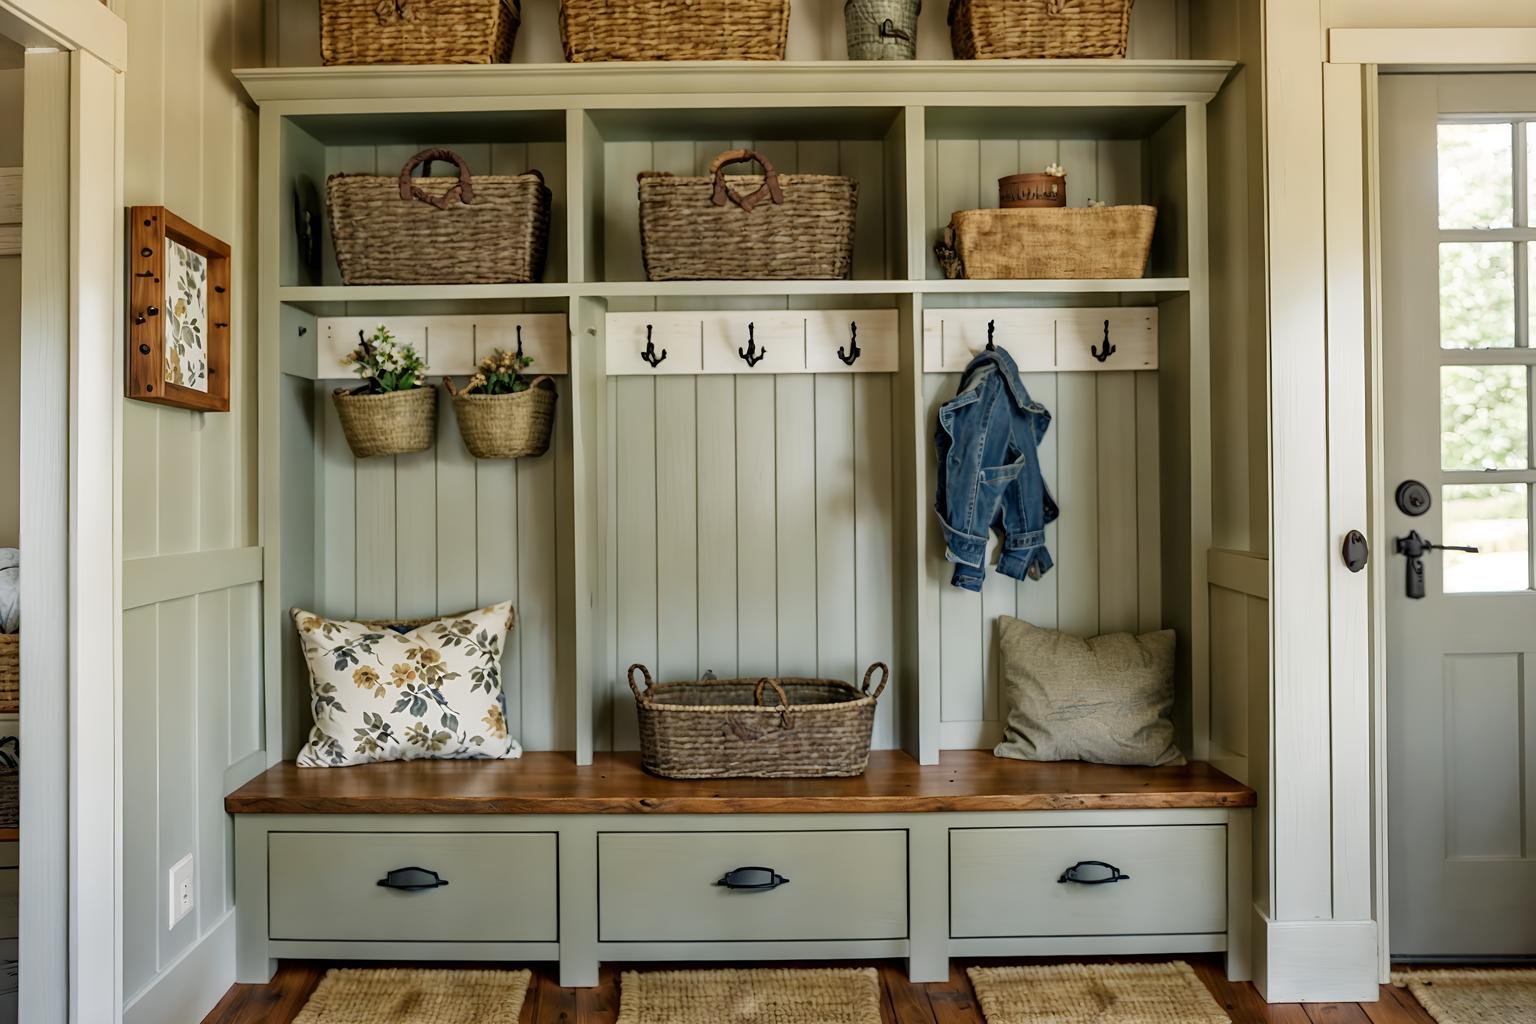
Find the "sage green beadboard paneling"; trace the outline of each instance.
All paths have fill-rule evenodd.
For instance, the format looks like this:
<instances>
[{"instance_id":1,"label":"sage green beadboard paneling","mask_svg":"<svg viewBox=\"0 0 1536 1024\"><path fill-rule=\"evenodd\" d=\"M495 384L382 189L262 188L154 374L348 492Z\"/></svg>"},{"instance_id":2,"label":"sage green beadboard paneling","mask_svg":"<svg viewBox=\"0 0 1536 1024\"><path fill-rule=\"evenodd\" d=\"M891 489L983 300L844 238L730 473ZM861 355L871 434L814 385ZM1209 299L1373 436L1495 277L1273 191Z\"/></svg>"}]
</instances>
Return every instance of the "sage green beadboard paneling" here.
<instances>
[{"instance_id":1,"label":"sage green beadboard paneling","mask_svg":"<svg viewBox=\"0 0 1536 1024\"><path fill-rule=\"evenodd\" d=\"M786 54L788 60L843 60L847 53L842 0L792 0ZM1187 57L1189 30L1186 0L1138 0L1132 11L1128 56L1135 59ZM268 39L275 66L318 66L321 62L317 9L319 0L269 0ZM554 5L528 5L511 57L514 62L560 63L563 58ZM926 60L950 59L951 51L945 4L930 2L924 5L919 20L917 57Z\"/></svg>"},{"instance_id":2,"label":"sage green beadboard paneling","mask_svg":"<svg viewBox=\"0 0 1536 1024\"><path fill-rule=\"evenodd\" d=\"M256 117L226 69L262 61L261 0L135 0L123 8L136 65L126 79L125 120L129 138L124 187L126 204L163 205L231 244L235 255L230 414L202 414L128 401L123 412L122 556L151 571L156 558L255 548L260 542L256 510L255 237ZM181 956L209 936L232 907L232 835L222 804L229 769L261 748L263 730L260 583L243 581L235 586L192 579L177 597L125 611L123 619L124 758L124 996L131 1003L173 969ZM173 929L168 926L168 868L188 852L196 856L197 907Z\"/></svg>"},{"instance_id":3,"label":"sage green beadboard paneling","mask_svg":"<svg viewBox=\"0 0 1536 1024\"><path fill-rule=\"evenodd\" d=\"M20 256L0 256L0 309L5 313L0 318L0 547L15 547L19 542L20 458L19 384L20 380L20 307L21 289Z\"/></svg>"}]
</instances>

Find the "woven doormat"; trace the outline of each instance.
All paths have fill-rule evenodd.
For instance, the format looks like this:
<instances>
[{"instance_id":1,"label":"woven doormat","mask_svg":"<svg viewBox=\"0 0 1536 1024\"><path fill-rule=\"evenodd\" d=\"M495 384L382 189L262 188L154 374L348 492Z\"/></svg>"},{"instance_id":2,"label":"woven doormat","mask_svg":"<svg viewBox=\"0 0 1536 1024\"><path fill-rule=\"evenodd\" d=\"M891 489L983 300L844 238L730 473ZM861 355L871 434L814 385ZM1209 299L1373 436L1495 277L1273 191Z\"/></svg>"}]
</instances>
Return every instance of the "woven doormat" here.
<instances>
[{"instance_id":1,"label":"woven doormat","mask_svg":"<svg viewBox=\"0 0 1536 1024\"><path fill-rule=\"evenodd\" d=\"M968 972L988 1024L1230 1024L1227 1015L1187 963L1177 962L1148 964L1067 964L969 968Z\"/></svg>"},{"instance_id":2,"label":"woven doormat","mask_svg":"<svg viewBox=\"0 0 1536 1024\"><path fill-rule=\"evenodd\" d=\"M881 1024L881 988L875 968L853 969L763 969L692 971L626 972L621 975L619 1024Z\"/></svg>"},{"instance_id":3,"label":"woven doormat","mask_svg":"<svg viewBox=\"0 0 1536 1024\"><path fill-rule=\"evenodd\" d=\"M1393 983L1408 990L1439 1024L1536 1024L1536 969L1479 970L1413 970L1392 972Z\"/></svg>"},{"instance_id":4,"label":"woven doormat","mask_svg":"<svg viewBox=\"0 0 1536 1024\"><path fill-rule=\"evenodd\" d=\"M293 1024L517 1024L531 976L529 971L495 971L388 969L371 970L335 969L328 971Z\"/></svg>"}]
</instances>

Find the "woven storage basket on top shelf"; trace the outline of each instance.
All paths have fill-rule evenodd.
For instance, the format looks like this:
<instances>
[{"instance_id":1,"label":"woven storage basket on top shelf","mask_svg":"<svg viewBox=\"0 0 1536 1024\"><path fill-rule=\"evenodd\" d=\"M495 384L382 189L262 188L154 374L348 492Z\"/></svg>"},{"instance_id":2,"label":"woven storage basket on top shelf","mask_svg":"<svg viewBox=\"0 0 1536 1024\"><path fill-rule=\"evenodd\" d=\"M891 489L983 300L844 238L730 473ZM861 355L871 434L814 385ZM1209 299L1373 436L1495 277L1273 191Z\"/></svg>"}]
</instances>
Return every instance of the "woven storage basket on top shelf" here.
<instances>
[{"instance_id":1,"label":"woven storage basket on top shelf","mask_svg":"<svg viewBox=\"0 0 1536 1024\"><path fill-rule=\"evenodd\" d=\"M334 391L333 400L346 440L355 457L359 459L379 456L408 454L424 450L431 444L436 432L436 389L429 385L411 389L378 394L359 394L344 390Z\"/></svg>"},{"instance_id":2,"label":"woven storage basket on top shelf","mask_svg":"<svg viewBox=\"0 0 1536 1024\"><path fill-rule=\"evenodd\" d=\"M749 777L778 778L846 777L861 775L867 767L876 704L889 679L889 667L879 662L867 668L861 689L839 680L796 678L744 678L655 684L645 665L631 665L627 679L637 702L643 768L657 775L682 779ZM883 676L872 694L870 681L877 668ZM636 684L637 671L645 680L644 692Z\"/></svg>"},{"instance_id":3,"label":"woven storage basket on top shelf","mask_svg":"<svg viewBox=\"0 0 1536 1024\"><path fill-rule=\"evenodd\" d=\"M693 60L780 60L784 58L789 16L789 0L562 0L560 7L560 34L567 62Z\"/></svg>"},{"instance_id":4,"label":"woven storage basket on top shelf","mask_svg":"<svg viewBox=\"0 0 1536 1024\"><path fill-rule=\"evenodd\" d=\"M845 31L849 58L855 60L913 60L916 55L917 24L922 5L920 0L845 0Z\"/></svg>"},{"instance_id":5,"label":"woven storage basket on top shelf","mask_svg":"<svg viewBox=\"0 0 1536 1024\"><path fill-rule=\"evenodd\" d=\"M480 284L537 282L542 276L548 246L551 194L538 170L515 176L488 175L472 176L463 158L448 149L427 149L411 157L396 177L361 174L335 174L327 180L327 207L333 241L342 278L346 285L407 284ZM458 181L450 185L446 179L412 178L413 168L436 160L451 161L458 169Z\"/></svg>"},{"instance_id":6,"label":"woven storage basket on top shelf","mask_svg":"<svg viewBox=\"0 0 1536 1024\"><path fill-rule=\"evenodd\" d=\"M19 642L19 634L0 634L0 713L10 714L19 713L20 691Z\"/></svg>"},{"instance_id":7,"label":"woven storage basket on top shelf","mask_svg":"<svg viewBox=\"0 0 1536 1024\"><path fill-rule=\"evenodd\" d=\"M322 60L327 65L504 63L509 60L521 19L519 0L320 0Z\"/></svg>"},{"instance_id":8,"label":"woven storage basket on top shelf","mask_svg":"<svg viewBox=\"0 0 1536 1024\"><path fill-rule=\"evenodd\" d=\"M951 0L948 14L953 54L958 59L1044 58L1123 58L1126 54L1129 22L1132 0Z\"/></svg>"},{"instance_id":9,"label":"woven storage basket on top shelf","mask_svg":"<svg viewBox=\"0 0 1536 1024\"><path fill-rule=\"evenodd\" d=\"M451 381L445 382L452 398L460 434L470 454L478 459L511 459L544 455L549 447L557 399L552 376L543 375L532 380L528 389L516 393L495 395L455 393Z\"/></svg>"},{"instance_id":10,"label":"woven storage basket on top shelf","mask_svg":"<svg viewBox=\"0 0 1536 1024\"><path fill-rule=\"evenodd\" d=\"M1088 208L983 209L955 212L935 251L947 277L975 279L1133 279L1144 276L1156 219L1155 207L1130 205Z\"/></svg>"},{"instance_id":11,"label":"woven storage basket on top shelf","mask_svg":"<svg viewBox=\"0 0 1536 1024\"><path fill-rule=\"evenodd\" d=\"M843 279L851 272L858 183L844 176L807 174L779 175L765 156L750 150L733 150L714 158L707 176L687 177L647 171L639 176L641 240L645 269L650 280L758 280ZM725 166L752 161L762 164L764 175L725 175Z\"/></svg>"}]
</instances>

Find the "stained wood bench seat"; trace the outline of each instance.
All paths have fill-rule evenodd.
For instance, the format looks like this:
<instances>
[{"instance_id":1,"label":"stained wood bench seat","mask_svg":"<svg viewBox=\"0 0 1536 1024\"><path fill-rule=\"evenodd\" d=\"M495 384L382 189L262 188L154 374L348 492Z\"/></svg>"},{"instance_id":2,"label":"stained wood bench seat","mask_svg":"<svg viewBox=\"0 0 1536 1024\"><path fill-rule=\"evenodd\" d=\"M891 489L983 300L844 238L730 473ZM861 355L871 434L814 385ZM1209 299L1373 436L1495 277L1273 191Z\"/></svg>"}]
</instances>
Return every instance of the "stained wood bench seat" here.
<instances>
[{"instance_id":1,"label":"stained wood bench seat","mask_svg":"<svg viewBox=\"0 0 1536 1024\"><path fill-rule=\"evenodd\" d=\"M1254 791L1204 763L1162 768L1130 768L1077 763L1030 763L997 758L985 751L946 751L937 766L923 766L902 751L873 751L866 775L852 779L676 781L653 777L641 770L638 753L597 754L591 766L578 767L566 753L530 753L515 762L415 761L331 769L298 769L291 761L274 766L225 798L226 811L236 814L562 814L875 813L1202 808L1249 808L1257 803Z\"/></svg>"}]
</instances>

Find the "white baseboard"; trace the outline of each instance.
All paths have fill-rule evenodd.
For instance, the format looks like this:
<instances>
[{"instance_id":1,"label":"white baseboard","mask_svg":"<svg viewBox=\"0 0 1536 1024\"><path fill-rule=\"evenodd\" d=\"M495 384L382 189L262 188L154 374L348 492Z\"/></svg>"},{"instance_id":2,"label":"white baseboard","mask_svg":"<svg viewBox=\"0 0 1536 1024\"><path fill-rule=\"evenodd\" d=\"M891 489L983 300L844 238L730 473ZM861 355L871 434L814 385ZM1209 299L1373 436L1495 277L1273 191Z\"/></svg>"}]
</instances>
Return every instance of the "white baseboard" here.
<instances>
[{"instance_id":1,"label":"white baseboard","mask_svg":"<svg viewBox=\"0 0 1536 1024\"><path fill-rule=\"evenodd\" d=\"M1263 997L1270 1003L1311 1002L1375 1002L1379 997L1377 924L1373 921L1346 921L1328 920L1289 922L1271 920L1255 907L1254 912L1253 981Z\"/></svg>"},{"instance_id":2,"label":"white baseboard","mask_svg":"<svg viewBox=\"0 0 1536 1024\"><path fill-rule=\"evenodd\" d=\"M174 963L127 1003L122 1018L122 1024L164 1024L202 1021L235 982L235 910L230 910L200 942L189 949Z\"/></svg>"}]
</instances>

